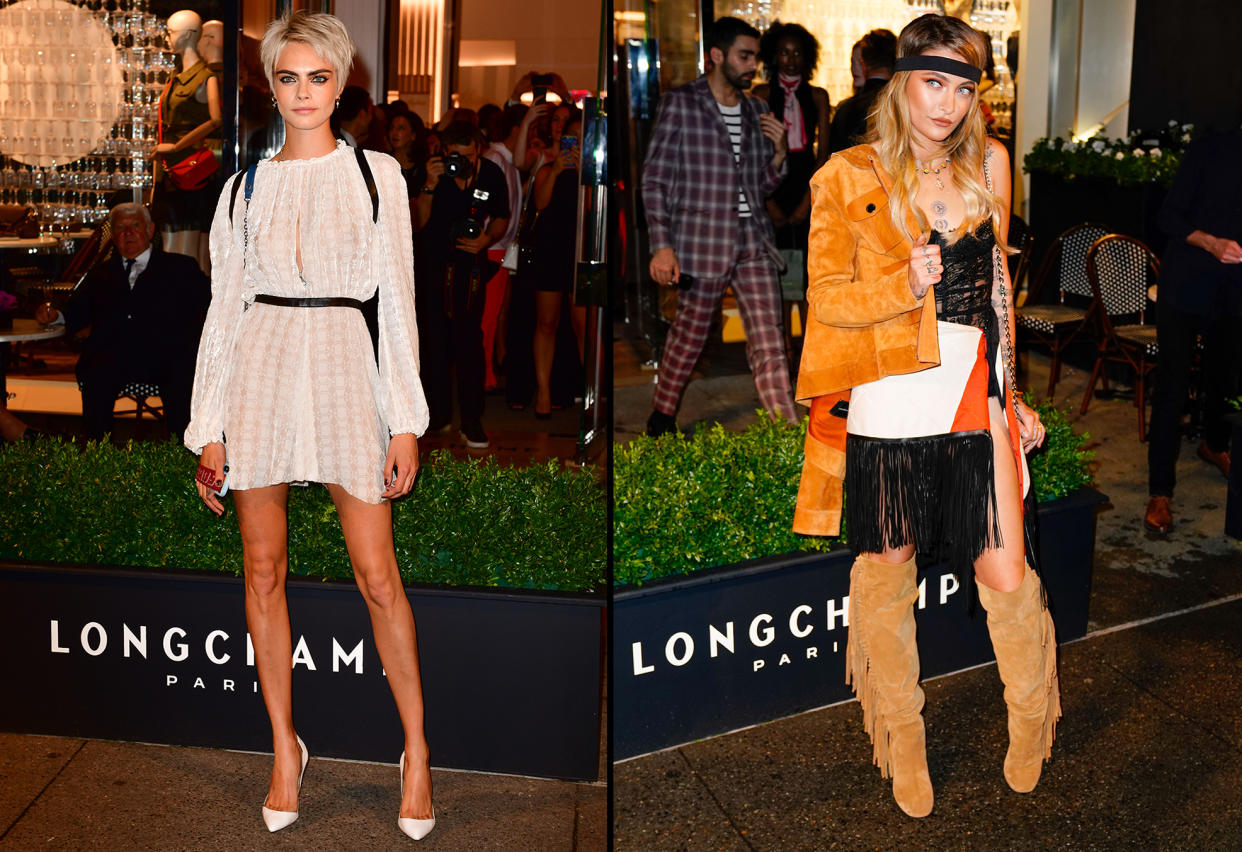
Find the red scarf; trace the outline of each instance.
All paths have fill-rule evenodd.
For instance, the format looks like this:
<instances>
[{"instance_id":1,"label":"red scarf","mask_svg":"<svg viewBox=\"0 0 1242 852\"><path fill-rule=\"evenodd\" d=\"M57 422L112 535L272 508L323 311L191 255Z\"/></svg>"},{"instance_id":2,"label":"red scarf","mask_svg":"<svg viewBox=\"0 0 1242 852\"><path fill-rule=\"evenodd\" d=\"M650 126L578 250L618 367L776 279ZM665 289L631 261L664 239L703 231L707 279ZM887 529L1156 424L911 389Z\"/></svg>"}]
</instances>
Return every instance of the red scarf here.
<instances>
[{"instance_id":1,"label":"red scarf","mask_svg":"<svg viewBox=\"0 0 1242 852\"><path fill-rule=\"evenodd\" d=\"M778 73L778 82L785 92L784 122L788 133L788 148L791 152L804 150L807 144L807 139L801 107L796 95L796 91L802 82L802 76L788 76L782 73Z\"/></svg>"}]
</instances>

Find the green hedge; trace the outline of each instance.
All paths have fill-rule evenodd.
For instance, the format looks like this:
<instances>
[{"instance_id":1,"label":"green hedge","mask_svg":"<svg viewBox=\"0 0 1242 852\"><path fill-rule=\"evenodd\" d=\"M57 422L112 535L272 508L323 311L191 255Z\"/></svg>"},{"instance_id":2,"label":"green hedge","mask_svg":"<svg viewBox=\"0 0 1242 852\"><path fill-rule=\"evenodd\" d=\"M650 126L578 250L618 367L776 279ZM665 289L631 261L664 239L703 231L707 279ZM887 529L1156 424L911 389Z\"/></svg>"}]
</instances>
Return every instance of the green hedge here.
<instances>
[{"instance_id":1,"label":"green hedge","mask_svg":"<svg viewBox=\"0 0 1242 852\"><path fill-rule=\"evenodd\" d=\"M830 539L797 535L791 528L801 470L807 419L795 425L762 417L744 432L727 432L721 425L699 427L691 437L671 433L656 439L641 436L614 449L613 584L630 585L755 558L798 551L821 551L845 544L846 536ZM1045 403L1037 407L1048 431L1045 447L1029 459L1037 497L1041 501L1064 496L1092 482L1089 466L1094 454L1082 448L1089 436L1075 434L1064 413Z\"/></svg>"},{"instance_id":2,"label":"green hedge","mask_svg":"<svg viewBox=\"0 0 1242 852\"><path fill-rule=\"evenodd\" d=\"M0 498L0 558L119 566L164 567L242 574L241 543L234 512L218 520L201 504L191 478L197 460L173 442L76 445L67 441L45 439L0 445L0 473L5 481ZM564 471L556 463L518 468L502 467L493 460L459 460L440 450L424 464L411 495L393 504L395 544L404 581L415 583L587 591L604 588L607 566L605 493L592 470ZM292 488L289 501L289 553L291 573L305 577L348 578L352 576L336 512L324 487Z\"/></svg>"}]
</instances>

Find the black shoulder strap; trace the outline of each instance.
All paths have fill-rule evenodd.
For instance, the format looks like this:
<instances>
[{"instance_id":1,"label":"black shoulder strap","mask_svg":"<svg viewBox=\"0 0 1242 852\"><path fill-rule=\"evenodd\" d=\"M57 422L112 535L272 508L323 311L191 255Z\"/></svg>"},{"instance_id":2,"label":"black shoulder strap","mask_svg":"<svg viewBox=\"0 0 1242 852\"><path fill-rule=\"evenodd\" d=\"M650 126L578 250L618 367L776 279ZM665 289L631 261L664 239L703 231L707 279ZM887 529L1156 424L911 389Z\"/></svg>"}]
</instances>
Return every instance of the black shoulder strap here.
<instances>
[{"instance_id":1,"label":"black shoulder strap","mask_svg":"<svg viewBox=\"0 0 1242 852\"><path fill-rule=\"evenodd\" d=\"M378 190L371 170L363 149L355 148L354 150L372 203L373 213L373 223L378 221L379 203ZM245 183L246 187L246 199L248 200L253 191L254 177L258 164L252 164L246 171ZM230 201L230 219L232 219L238 193L241 188L243 181L238 179L233 182Z\"/></svg>"},{"instance_id":2,"label":"black shoulder strap","mask_svg":"<svg viewBox=\"0 0 1242 852\"><path fill-rule=\"evenodd\" d=\"M246 191L245 194L245 199L248 203L253 191L255 175L257 171L257 163L249 166L244 172L245 176L244 181ZM243 180L239 177L244 173L239 171L232 185L229 212L232 221L236 201L239 190L243 184Z\"/></svg>"},{"instance_id":3,"label":"black shoulder strap","mask_svg":"<svg viewBox=\"0 0 1242 852\"><path fill-rule=\"evenodd\" d=\"M376 184L371 170L363 149L355 146L354 151L371 199L373 211L373 223L378 222L379 204L379 199Z\"/></svg>"},{"instance_id":4,"label":"black shoulder strap","mask_svg":"<svg viewBox=\"0 0 1242 852\"><path fill-rule=\"evenodd\" d=\"M232 186L229 209L230 221L232 220L234 213L238 192L242 185L243 181L240 177L241 173L240 170L235 176Z\"/></svg>"}]
</instances>

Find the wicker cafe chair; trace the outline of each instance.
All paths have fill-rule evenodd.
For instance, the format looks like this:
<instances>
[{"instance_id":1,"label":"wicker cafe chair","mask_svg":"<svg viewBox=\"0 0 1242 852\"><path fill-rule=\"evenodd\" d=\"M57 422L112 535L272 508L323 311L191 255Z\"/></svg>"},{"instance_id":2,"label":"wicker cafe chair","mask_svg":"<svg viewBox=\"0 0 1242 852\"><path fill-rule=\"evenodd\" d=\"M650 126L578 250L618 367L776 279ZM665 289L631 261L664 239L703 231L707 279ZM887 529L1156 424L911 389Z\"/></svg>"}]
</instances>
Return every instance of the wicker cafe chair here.
<instances>
[{"instance_id":1,"label":"wicker cafe chair","mask_svg":"<svg viewBox=\"0 0 1242 852\"><path fill-rule=\"evenodd\" d=\"M152 420L160 424L164 438L168 438L169 434L164 416L164 410L163 405L152 405L149 401L151 397L160 397L161 391L157 384L150 382L128 382L116 395L117 400L127 399L135 405L133 409L116 411L117 415L126 416L132 415L135 419L136 425L141 423L148 414ZM82 385L79 379L78 386L80 392Z\"/></svg>"},{"instance_id":2,"label":"wicker cafe chair","mask_svg":"<svg viewBox=\"0 0 1242 852\"><path fill-rule=\"evenodd\" d=\"M1060 376L1062 351L1082 332L1088 329L1087 317L1095 308L1095 299L1086 270L1086 255L1094 242L1110 232L1106 226L1096 223L1083 223L1067 230L1054 240L1035 275L1025 303L1014 311L1019 345L1034 343L1048 346L1051 356L1047 397L1051 399ZM1053 280L1057 281L1058 301L1050 304L1039 304L1043 291Z\"/></svg>"},{"instance_id":3,"label":"wicker cafe chair","mask_svg":"<svg viewBox=\"0 0 1242 852\"><path fill-rule=\"evenodd\" d=\"M1155 367L1158 354L1157 327L1145 323L1148 288L1158 280L1159 261L1150 249L1137 238L1111 233L1092 244L1087 256L1087 272L1097 303L1103 308L1095 312L1098 340L1098 355L1079 411L1085 415L1097 382L1102 378L1104 387L1109 386L1105 366L1109 362L1124 363L1136 373L1134 401L1138 409L1139 441L1146 441L1145 415L1147 376ZM1118 325L1115 320L1129 321Z\"/></svg>"}]
</instances>

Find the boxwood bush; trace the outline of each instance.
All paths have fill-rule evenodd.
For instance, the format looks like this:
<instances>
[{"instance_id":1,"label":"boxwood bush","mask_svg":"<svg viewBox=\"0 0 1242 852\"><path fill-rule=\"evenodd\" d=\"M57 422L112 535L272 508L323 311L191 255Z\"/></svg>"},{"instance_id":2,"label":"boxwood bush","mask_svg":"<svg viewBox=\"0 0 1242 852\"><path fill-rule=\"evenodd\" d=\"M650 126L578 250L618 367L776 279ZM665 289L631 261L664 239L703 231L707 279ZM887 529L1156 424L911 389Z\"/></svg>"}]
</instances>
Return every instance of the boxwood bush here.
<instances>
[{"instance_id":1,"label":"boxwood bush","mask_svg":"<svg viewBox=\"0 0 1242 852\"><path fill-rule=\"evenodd\" d=\"M201 503L191 480L196 458L173 442L77 445L54 438L0 445L0 470L5 482L0 497L0 558L113 566L162 567L242 574L241 543L234 511L217 520ZM500 466L493 460L459 460L440 450L425 461L411 494L393 504L394 538L404 582L578 591L603 589L607 567L605 492L593 470L565 471L554 462L518 468ZM335 510L324 487L292 488L289 501L290 573L310 578L351 578L352 574Z\"/></svg>"},{"instance_id":2,"label":"boxwood bush","mask_svg":"<svg viewBox=\"0 0 1242 852\"><path fill-rule=\"evenodd\" d=\"M700 569L796 551L826 550L846 544L848 532L836 539L799 536L791 528L801 470L807 419L795 425L762 417L744 432L729 432L719 425L700 425L691 437L671 433L656 439L641 436L615 448L613 514L613 580L615 585L632 585L667 576L691 573ZM1082 448L1090 435L1075 434L1064 413L1045 403L1037 407L1048 431L1045 446L1029 459L1038 501L1065 496L1093 482L1089 466L1094 454Z\"/></svg>"}]
</instances>

